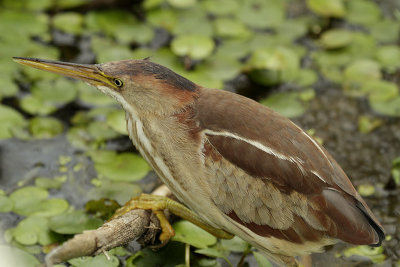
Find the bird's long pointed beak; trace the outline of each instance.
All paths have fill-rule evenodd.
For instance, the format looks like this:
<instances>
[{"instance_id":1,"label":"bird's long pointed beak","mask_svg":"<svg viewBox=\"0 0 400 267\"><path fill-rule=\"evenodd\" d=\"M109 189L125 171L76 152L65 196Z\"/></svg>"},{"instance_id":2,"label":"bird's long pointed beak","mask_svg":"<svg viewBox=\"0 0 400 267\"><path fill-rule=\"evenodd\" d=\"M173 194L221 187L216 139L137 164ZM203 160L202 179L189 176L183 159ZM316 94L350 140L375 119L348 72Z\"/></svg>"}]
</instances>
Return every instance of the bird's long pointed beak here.
<instances>
[{"instance_id":1,"label":"bird's long pointed beak","mask_svg":"<svg viewBox=\"0 0 400 267\"><path fill-rule=\"evenodd\" d=\"M112 78L103 73L96 65L71 63L59 61L47 60L33 58L17 57L13 57L13 60L18 63L39 69L73 78L84 81L92 85L96 86L101 85L103 86L114 87L114 84L111 82Z\"/></svg>"}]
</instances>

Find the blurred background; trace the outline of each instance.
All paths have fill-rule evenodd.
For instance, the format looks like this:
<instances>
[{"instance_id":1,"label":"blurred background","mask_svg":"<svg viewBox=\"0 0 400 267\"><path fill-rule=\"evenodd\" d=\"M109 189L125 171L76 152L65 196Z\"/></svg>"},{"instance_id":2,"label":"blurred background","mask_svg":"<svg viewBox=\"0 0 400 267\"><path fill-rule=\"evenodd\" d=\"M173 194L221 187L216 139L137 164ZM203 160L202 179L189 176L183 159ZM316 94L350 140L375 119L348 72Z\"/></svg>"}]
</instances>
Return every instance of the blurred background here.
<instances>
[{"instance_id":1,"label":"blurred background","mask_svg":"<svg viewBox=\"0 0 400 267\"><path fill-rule=\"evenodd\" d=\"M387 239L380 248L339 244L328 248L327 253L312 256L316 266L400 266L400 46L400 0L143 0L0 0L0 231L0 254L5 266L36 266L52 248L84 230L98 228L118 206L142 192L148 192L161 183L131 144L127 136L124 114L114 100L103 95L95 89L69 79L18 65L12 61L11 56L35 57L81 63L97 63L125 59L149 59L169 68L202 86L227 90L250 97L292 119L327 148L343 168L386 229ZM184 221L173 224L178 236L157 254L149 249L142 249L135 243L112 250L110 262L104 255L70 260L66 266L185 266L185 246L191 245L191 266L235 266L240 262L245 266L271 266L269 262L241 240L219 241Z\"/></svg>"}]
</instances>

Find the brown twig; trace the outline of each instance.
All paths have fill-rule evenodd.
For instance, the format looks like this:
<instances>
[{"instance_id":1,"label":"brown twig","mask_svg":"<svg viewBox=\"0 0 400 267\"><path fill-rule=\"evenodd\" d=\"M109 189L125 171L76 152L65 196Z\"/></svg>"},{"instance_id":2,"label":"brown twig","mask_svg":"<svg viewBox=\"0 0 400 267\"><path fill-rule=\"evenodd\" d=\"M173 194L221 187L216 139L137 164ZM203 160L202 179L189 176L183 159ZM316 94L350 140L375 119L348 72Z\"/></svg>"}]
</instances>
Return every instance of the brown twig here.
<instances>
[{"instance_id":1,"label":"brown twig","mask_svg":"<svg viewBox=\"0 0 400 267\"><path fill-rule=\"evenodd\" d=\"M99 228L94 230L85 231L81 234L76 235L71 239L67 241L60 246L52 250L45 258L45 266L49 267L76 257L84 256L97 255L118 246L124 245L137 238L141 244L154 242L156 235L159 231L159 223L156 216L152 216L150 212L143 210L135 209L121 216L108 221ZM169 196L171 193L166 186L160 186L151 194Z\"/></svg>"}]
</instances>

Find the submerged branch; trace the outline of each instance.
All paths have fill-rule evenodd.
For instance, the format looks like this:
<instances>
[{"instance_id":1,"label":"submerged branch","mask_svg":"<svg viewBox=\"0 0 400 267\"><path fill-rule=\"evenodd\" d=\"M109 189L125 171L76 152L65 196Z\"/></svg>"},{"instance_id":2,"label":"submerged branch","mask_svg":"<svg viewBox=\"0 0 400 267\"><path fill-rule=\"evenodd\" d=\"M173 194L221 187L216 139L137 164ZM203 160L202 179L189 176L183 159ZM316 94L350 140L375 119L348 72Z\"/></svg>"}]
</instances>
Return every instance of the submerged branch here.
<instances>
[{"instance_id":1,"label":"submerged branch","mask_svg":"<svg viewBox=\"0 0 400 267\"><path fill-rule=\"evenodd\" d=\"M159 231L159 220L148 211L137 209L130 211L123 215L107 222L97 229L86 231L75 236L50 252L45 258L45 266L49 267L76 257L97 255L118 246L124 245L133 240L137 240L142 244L153 243ZM156 189L152 194L156 195L169 196L171 193L167 187L164 185Z\"/></svg>"}]
</instances>

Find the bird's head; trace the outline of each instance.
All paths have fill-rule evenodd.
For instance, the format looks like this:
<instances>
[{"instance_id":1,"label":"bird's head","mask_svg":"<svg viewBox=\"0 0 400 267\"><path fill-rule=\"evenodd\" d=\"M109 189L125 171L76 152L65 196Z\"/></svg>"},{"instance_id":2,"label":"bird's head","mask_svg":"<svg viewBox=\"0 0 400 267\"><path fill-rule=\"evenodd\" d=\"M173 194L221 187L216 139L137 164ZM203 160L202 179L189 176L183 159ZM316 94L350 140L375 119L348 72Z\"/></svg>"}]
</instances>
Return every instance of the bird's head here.
<instances>
[{"instance_id":1,"label":"bird's head","mask_svg":"<svg viewBox=\"0 0 400 267\"><path fill-rule=\"evenodd\" d=\"M125 110L142 114L161 116L170 115L175 113L181 110L191 103L196 98L198 86L192 82L165 67L147 60L127 60L110 62L102 64L79 64L30 58L13 57L16 62L36 68L81 80L97 88L104 93L114 98L123 106Z\"/></svg>"}]
</instances>

